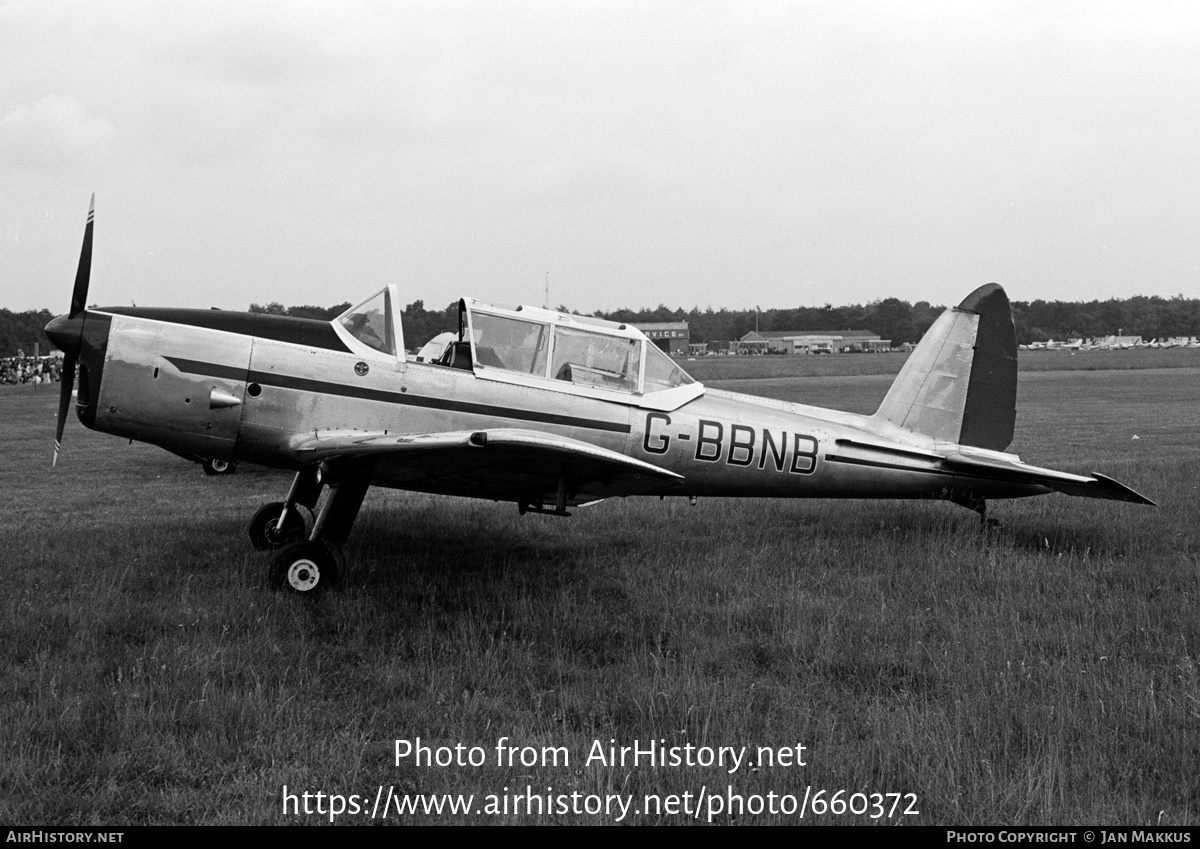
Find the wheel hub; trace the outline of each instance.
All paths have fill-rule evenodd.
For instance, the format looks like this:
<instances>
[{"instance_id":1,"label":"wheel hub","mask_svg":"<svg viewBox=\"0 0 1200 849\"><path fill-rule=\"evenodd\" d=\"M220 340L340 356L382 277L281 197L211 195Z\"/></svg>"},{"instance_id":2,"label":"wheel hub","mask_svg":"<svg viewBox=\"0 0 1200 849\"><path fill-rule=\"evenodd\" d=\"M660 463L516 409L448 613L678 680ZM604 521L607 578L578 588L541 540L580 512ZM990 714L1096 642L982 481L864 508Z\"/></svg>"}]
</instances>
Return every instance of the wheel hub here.
<instances>
[{"instance_id":1,"label":"wheel hub","mask_svg":"<svg viewBox=\"0 0 1200 849\"><path fill-rule=\"evenodd\" d=\"M310 559L300 559L290 565L287 572L287 581L291 588L300 592L306 592L315 588L320 580L320 568Z\"/></svg>"},{"instance_id":2,"label":"wheel hub","mask_svg":"<svg viewBox=\"0 0 1200 849\"><path fill-rule=\"evenodd\" d=\"M277 518L268 522L264 528L264 535L271 543L281 544L288 541L285 534L280 531Z\"/></svg>"}]
</instances>

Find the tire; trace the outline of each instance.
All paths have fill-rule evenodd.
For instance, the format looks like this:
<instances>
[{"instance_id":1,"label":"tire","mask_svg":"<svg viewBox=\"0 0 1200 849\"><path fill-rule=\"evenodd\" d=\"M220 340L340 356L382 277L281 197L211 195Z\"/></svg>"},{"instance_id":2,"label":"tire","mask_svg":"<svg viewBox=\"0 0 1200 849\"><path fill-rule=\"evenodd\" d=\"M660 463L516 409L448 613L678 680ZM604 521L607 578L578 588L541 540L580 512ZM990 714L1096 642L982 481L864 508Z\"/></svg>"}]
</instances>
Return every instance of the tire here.
<instances>
[{"instance_id":1,"label":"tire","mask_svg":"<svg viewBox=\"0 0 1200 849\"><path fill-rule=\"evenodd\" d=\"M276 527L280 515L284 506L282 502L272 502L259 509L254 515L248 528L248 533L253 546L259 550L279 549L291 543L304 540L308 532L308 527L304 517L296 508L289 510L284 528L280 529Z\"/></svg>"},{"instance_id":2,"label":"tire","mask_svg":"<svg viewBox=\"0 0 1200 849\"><path fill-rule=\"evenodd\" d=\"M320 542L299 541L291 543L280 549L273 559L269 572L269 580L272 586L287 591L307 595L316 594L337 583L340 577L340 571L336 556Z\"/></svg>"},{"instance_id":3,"label":"tire","mask_svg":"<svg viewBox=\"0 0 1200 849\"><path fill-rule=\"evenodd\" d=\"M206 476L230 475L235 473L237 466L235 462L217 459L210 459L203 461L202 467Z\"/></svg>"}]
</instances>

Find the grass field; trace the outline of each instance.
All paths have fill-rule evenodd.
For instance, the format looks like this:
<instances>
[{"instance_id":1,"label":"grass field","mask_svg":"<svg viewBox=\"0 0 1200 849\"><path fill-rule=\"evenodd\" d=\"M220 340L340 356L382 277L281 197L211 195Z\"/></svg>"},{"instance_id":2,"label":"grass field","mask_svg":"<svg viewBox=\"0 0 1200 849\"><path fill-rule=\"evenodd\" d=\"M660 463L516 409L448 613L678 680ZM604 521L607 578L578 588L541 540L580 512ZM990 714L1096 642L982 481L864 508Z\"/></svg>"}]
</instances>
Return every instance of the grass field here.
<instances>
[{"instance_id":1,"label":"grass field","mask_svg":"<svg viewBox=\"0 0 1200 849\"><path fill-rule=\"evenodd\" d=\"M344 586L314 600L275 592L265 585L266 557L250 549L243 527L259 504L282 497L288 477L245 466L233 477L205 479L196 467L157 449L89 432L71 420L59 469L50 471L55 393L28 388L0 389L6 507L0 519L4 588L0 596L0 822L13 824L280 823L329 819L284 814L282 790L358 795L472 793L480 809L488 793L617 794L636 797L624 822L798 823L798 814L712 812L712 794L762 795L909 794L889 816L805 813L804 822L906 822L924 824L1197 824L1200 820L1200 586L1198 364L1144 369L1023 373L1015 450L1031 463L1110 474L1159 502L1158 509L1052 496L991 505L1001 527L984 532L973 513L941 502L628 500L582 509L572 519L518 515L514 506L372 490L348 548ZM709 373L713 385L860 411L873 410L891 381L887 374L807 377ZM585 762L594 742L750 747L749 759L733 775L717 766L624 766ZM439 767L394 762L395 740L420 738L428 745L482 747L485 765ZM613 822L615 814L511 812L505 814L388 814L387 822ZM503 736L514 746L565 747L570 763L497 766L494 747ZM701 816L642 810L645 794L702 794ZM805 745L806 766L768 765L756 749Z\"/></svg>"}]
</instances>

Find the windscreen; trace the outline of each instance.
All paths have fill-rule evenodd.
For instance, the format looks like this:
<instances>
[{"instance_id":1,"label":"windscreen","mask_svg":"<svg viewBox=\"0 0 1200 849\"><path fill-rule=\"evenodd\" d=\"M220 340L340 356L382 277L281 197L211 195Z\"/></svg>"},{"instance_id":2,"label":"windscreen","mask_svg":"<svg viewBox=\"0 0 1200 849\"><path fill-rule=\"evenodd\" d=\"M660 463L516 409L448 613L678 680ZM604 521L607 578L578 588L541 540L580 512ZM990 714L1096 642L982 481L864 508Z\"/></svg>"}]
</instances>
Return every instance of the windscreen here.
<instances>
[{"instance_id":1,"label":"windscreen","mask_svg":"<svg viewBox=\"0 0 1200 849\"><path fill-rule=\"evenodd\" d=\"M649 343L646 347L647 353L643 393L649 393L693 383L695 381L665 353L655 345Z\"/></svg>"},{"instance_id":2,"label":"windscreen","mask_svg":"<svg viewBox=\"0 0 1200 849\"><path fill-rule=\"evenodd\" d=\"M390 327L390 314L388 308L388 292L383 290L340 318L339 323L356 339L374 350L391 355L395 355L395 349L392 341L394 337Z\"/></svg>"}]
</instances>

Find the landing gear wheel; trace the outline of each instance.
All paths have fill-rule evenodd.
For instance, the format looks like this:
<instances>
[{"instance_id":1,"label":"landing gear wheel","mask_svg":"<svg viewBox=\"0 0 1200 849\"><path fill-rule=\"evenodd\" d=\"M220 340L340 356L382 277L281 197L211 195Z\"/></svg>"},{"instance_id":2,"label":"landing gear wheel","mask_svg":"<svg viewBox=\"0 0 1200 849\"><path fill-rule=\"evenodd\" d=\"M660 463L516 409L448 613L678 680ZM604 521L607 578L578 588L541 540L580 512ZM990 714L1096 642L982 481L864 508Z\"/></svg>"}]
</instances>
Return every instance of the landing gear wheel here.
<instances>
[{"instance_id":1,"label":"landing gear wheel","mask_svg":"<svg viewBox=\"0 0 1200 849\"><path fill-rule=\"evenodd\" d=\"M237 466L235 462L217 459L209 459L201 463L205 476L224 475L235 474Z\"/></svg>"},{"instance_id":2,"label":"landing gear wheel","mask_svg":"<svg viewBox=\"0 0 1200 849\"><path fill-rule=\"evenodd\" d=\"M282 589L304 594L313 594L337 583L340 576L338 560L334 553L321 542L299 541L284 546L274 557L269 572L269 579L271 584Z\"/></svg>"},{"instance_id":3,"label":"landing gear wheel","mask_svg":"<svg viewBox=\"0 0 1200 849\"><path fill-rule=\"evenodd\" d=\"M291 543L303 540L307 536L308 528L303 515L296 509L289 510L282 528L278 527L278 521L284 506L283 502L272 502L259 509L254 515L249 526L248 531L252 545L259 550L277 549Z\"/></svg>"}]
</instances>

